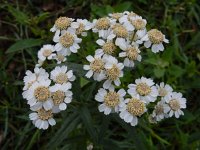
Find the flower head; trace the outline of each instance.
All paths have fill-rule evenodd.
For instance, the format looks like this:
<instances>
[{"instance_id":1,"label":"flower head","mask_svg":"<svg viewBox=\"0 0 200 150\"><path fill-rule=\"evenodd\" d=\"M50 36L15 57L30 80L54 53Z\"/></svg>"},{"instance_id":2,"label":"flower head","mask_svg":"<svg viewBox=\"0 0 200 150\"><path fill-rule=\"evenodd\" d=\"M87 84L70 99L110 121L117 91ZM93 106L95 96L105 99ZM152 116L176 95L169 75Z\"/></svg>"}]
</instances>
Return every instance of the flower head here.
<instances>
[{"instance_id":1,"label":"flower head","mask_svg":"<svg viewBox=\"0 0 200 150\"><path fill-rule=\"evenodd\" d=\"M128 87L129 87L128 92L131 96L137 95L137 93L140 97L140 99L145 101L146 103L153 102L157 99L158 93L156 86L154 86L154 83L152 79L144 78L146 77L141 77L141 79L137 79L135 80L135 84L129 84Z\"/></svg>"},{"instance_id":2,"label":"flower head","mask_svg":"<svg viewBox=\"0 0 200 150\"><path fill-rule=\"evenodd\" d=\"M117 92L113 89L109 88L111 89L107 90L103 88L102 88L98 90L98 92L95 97L95 100L102 103L98 108L100 112L104 112L105 115L107 115L111 113L112 111L114 112L118 112L120 108L124 106L124 100L123 96L124 97L126 93L124 89L117 90L119 91Z\"/></svg>"}]
</instances>

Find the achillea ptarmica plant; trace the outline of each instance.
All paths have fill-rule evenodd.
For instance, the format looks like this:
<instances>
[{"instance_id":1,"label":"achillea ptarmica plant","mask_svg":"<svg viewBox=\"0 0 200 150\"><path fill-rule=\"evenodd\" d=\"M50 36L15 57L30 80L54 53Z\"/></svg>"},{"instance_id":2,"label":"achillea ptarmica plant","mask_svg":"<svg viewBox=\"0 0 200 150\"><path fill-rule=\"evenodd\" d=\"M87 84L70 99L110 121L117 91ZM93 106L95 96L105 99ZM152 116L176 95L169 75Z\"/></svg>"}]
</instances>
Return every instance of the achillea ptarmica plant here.
<instances>
[{"instance_id":1,"label":"achillea ptarmica plant","mask_svg":"<svg viewBox=\"0 0 200 150\"><path fill-rule=\"evenodd\" d=\"M103 18L95 19L91 22L85 19L76 19L60 16L49 31L54 32L53 42L42 46L38 53L38 63L35 67L33 72L27 70L24 79L23 98L27 100L27 103L32 111L29 116L35 126L40 129L46 129L50 126L54 126L56 122L54 118L56 114L67 110L73 102L72 83L76 78L74 72L73 67L69 69L66 62L71 55L77 55L80 50L83 51L81 43L83 38L87 36L89 31L98 37L96 41L87 41L94 45L97 49L85 57L85 63L82 64L85 74L84 78L93 82L99 82L103 86L96 90L97 94L92 96L99 104L97 109L106 115L113 113L118 114L121 119L133 126L137 125L141 117L148 116L151 123L156 123L166 118L175 116L177 118L184 114L182 110L186 108L186 100L181 93L175 92L171 86L162 82L156 84L153 79L142 76L131 80L130 83L123 83L123 79L127 72L136 69L137 64L143 61L142 57L145 49L149 49L154 53L158 53L164 50L164 43L169 43L164 34L157 29L147 29L147 20L133 12L126 11L122 13L111 13ZM53 70L47 67L52 62L57 64Z\"/></svg>"}]
</instances>

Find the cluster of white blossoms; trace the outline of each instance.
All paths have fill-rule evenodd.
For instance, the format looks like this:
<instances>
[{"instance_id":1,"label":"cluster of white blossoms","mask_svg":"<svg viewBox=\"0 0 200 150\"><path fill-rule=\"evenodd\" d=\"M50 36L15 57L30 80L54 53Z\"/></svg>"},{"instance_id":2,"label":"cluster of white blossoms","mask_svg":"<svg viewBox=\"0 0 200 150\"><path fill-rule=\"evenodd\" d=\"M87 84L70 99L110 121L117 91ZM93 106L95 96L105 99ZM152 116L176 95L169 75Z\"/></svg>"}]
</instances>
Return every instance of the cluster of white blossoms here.
<instances>
[{"instance_id":1,"label":"cluster of white blossoms","mask_svg":"<svg viewBox=\"0 0 200 150\"><path fill-rule=\"evenodd\" d=\"M41 66L47 58L47 60L56 60L57 62L57 64L59 64L66 61L67 60L67 56L70 56L72 52L73 53L77 53L80 48L79 44L82 42L82 38L81 37L87 36L87 32L86 31L90 30L92 27L92 23L85 19L78 19L76 20L71 18L65 17L59 17L55 22L54 26L50 29L51 32L55 32L53 39L53 40L55 43L55 45L48 44L43 46L38 52L38 62L37 66Z\"/></svg>"},{"instance_id":2,"label":"cluster of white blossoms","mask_svg":"<svg viewBox=\"0 0 200 150\"><path fill-rule=\"evenodd\" d=\"M98 33L98 40L95 42L98 44L99 48L95 50L94 56L89 55L86 58L89 63L88 65L84 65L84 70L87 70L86 77L91 79L92 75L94 80L99 81L103 81L103 87L99 89L95 97L95 100L101 103L98 108L100 112L102 112L106 115L113 113L118 113L121 119L133 126L138 125L138 118L150 110L148 109L150 103L157 103L150 117L156 122L174 115L177 119L180 115L184 115L182 109L186 108L186 99L182 98L182 94L174 92L169 85L162 83L159 85L155 85L154 80L143 77L136 79L134 84L129 84L127 92L119 87L121 83L120 78L124 77L124 67L133 67L142 60L141 53L144 48L151 48L152 52L156 53L164 50L163 43L169 43L162 32L156 29L150 29L149 31L146 29L147 21L140 16L132 12L126 12L109 14L109 16L93 20L93 26L92 30L94 33ZM120 89L117 92L116 89Z\"/></svg>"},{"instance_id":3,"label":"cluster of white blossoms","mask_svg":"<svg viewBox=\"0 0 200 150\"><path fill-rule=\"evenodd\" d=\"M173 89L167 84L161 83L157 86L152 79L143 77L136 79L134 83L127 85L127 91L120 89L121 81L125 73L124 68L129 67L133 68L137 63L141 62L142 58L141 54L144 48L150 48L154 54L164 50L163 43L169 43L162 32L156 29L147 30L146 26L147 22L144 18L132 12L126 11L122 13L113 13L105 17L99 19L95 19L91 22L85 19L76 19L65 17L58 17L50 31L55 33L53 39L54 44L50 44L44 45L38 52L38 61L33 72L27 70L24 79L23 98L27 100L27 104L29 105L32 112L28 116L35 126L40 129L45 129L56 124L54 117L55 114L67 109L68 104L72 101L72 96L73 94L71 90L72 86L71 82L75 81L75 77L72 70L68 70L68 67L64 64L60 64L67 60L67 57L74 53L78 53L80 43L82 42L82 37L87 36L87 31L90 30L98 35L96 42L99 48L95 50L94 55L90 55L86 57L88 64L83 64L83 69L87 71L85 75L88 78L94 77L93 79L103 84L103 87L99 89L95 97L95 100L101 103L98 107L99 111L107 115L111 113L118 113L120 118L134 126L138 124L138 118L149 111L152 104L156 103L154 109L149 116L151 122L157 122L162 120L162 119L171 117L174 115L178 119L180 115L184 115L182 109L186 108L186 99L182 97L182 93L173 92ZM57 61L57 66L52 70L48 71L42 68L45 61L52 60Z\"/></svg>"},{"instance_id":4,"label":"cluster of white blossoms","mask_svg":"<svg viewBox=\"0 0 200 150\"><path fill-rule=\"evenodd\" d=\"M24 78L24 85L25 83L23 90L24 90L22 94L24 99L26 99L28 104L33 112L29 115L30 120L32 120L34 125L38 128L41 129L47 129L50 125L52 126L56 124L56 123L53 117L54 114L64 110L66 110L67 106L72 100L72 93L70 90L72 86L70 82L75 80L75 76L73 74L72 70L67 70L67 66L63 66L59 67L58 66L50 72L50 74L47 72L42 68L35 67L34 72L28 71L30 70L26 71L26 75Z\"/></svg>"}]
</instances>

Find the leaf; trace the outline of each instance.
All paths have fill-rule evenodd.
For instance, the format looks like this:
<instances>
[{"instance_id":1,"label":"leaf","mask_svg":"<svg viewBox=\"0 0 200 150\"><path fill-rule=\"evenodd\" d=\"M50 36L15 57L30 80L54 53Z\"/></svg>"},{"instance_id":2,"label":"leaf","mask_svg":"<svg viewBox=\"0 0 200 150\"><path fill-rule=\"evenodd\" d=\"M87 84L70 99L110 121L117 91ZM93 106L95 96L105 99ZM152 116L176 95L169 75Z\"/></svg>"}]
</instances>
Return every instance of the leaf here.
<instances>
[{"instance_id":1,"label":"leaf","mask_svg":"<svg viewBox=\"0 0 200 150\"><path fill-rule=\"evenodd\" d=\"M87 107L83 106L85 107L82 107L80 111L80 115L85 126L92 139L93 139L95 143L97 143L97 139L98 141L96 131L93 125L91 115Z\"/></svg>"},{"instance_id":2,"label":"leaf","mask_svg":"<svg viewBox=\"0 0 200 150\"><path fill-rule=\"evenodd\" d=\"M114 8L115 12L119 12L128 11L130 8L131 10L132 4L131 2L123 2L125 3L120 3L120 4L115 6Z\"/></svg>"},{"instance_id":3,"label":"leaf","mask_svg":"<svg viewBox=\"0 0 200 150\"><path fill-rule=\"evenodd\" d=\"M165 69L159 68L155 68L154 71L154 73L157 78L161 78L164 74L165 73Z\"/></svg>"},{"instance_id":4,"label":"leaf","mask_svg":"<svg viewBox=\"0 0 200 150\"><path fill-rule=\"evenodd\" d=\"M21 11L10 6L9 5L8 10L15 18L18 23L25 25L29 23L29 18L26 14Z\"/></svg>"},{"instance_id":5,"label":"leaf","mask_svg":"<svg viewBox=\"0 0 200 150\"><path fill-rule=\"evenodd\" d=\"M20 40L15 43L9 47L7 51L5 52L7 53L18 52L16 51L22 50L24 49L33 47L41 45L43 41L40 39L22 39L24 40Z\"/></svg>"}]
</instances>

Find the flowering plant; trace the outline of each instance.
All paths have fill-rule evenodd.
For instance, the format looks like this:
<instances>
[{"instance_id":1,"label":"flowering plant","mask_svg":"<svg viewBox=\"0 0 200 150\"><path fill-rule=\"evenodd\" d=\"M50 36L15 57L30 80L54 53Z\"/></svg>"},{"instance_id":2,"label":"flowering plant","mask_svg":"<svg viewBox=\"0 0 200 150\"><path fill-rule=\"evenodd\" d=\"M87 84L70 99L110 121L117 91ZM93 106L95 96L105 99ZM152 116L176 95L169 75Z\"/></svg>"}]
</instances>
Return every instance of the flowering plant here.
<instances>
[{"instance_id":1,"label":"flowering plant","mask_svg":"<svg viewBox=\"0 0 200 150\"><path fill-rule=\"evenodd\" d=\"M140 117L148 116L150 123L155 123L167 118L174 116L178 118L185 113L181 110L186 108L186 100L181 93L175 92L171 86L162 82L157 84L152 79L143 76L133 79L131 83L122 82L128 73L134 74L137 70L136 66L143 61L142 57L146 49L152 51L155 55L160 52L164 51L164 43L169 43L164 34L160 31L156 29L147 30L147 21L140 16L132 12L126 11L122 13L114 13L110 14L106 17L95 19L91 22L85 19L76 19L64 17L59 17L53 26L49 31L54 32L53 45L49 44L43 46L38 52L38 61L33 72L28 70L24 79L23 97L27 102L33 112L28 116L35 126L40 129L45 129L56 124L54 117L56 114L67 109L73 101L73 86L76 86L76 76L79 76L75 70L67 65L70 60L71 55L79 54L79 51L84 51L81 47L82 40L85 38L90 30L99 37L96 42L89 41L97 47L95 51L91 52L85 59L82 69L85 70L84 75L86 80L93 82L98 82L94 88L98 90L93 99L100 103L97 109L107 115L114 113L118 114L121 119L132 126L137 126ZM50 70L48 66L57 62L54 69Z\"/></svg>"}]
</instances>

